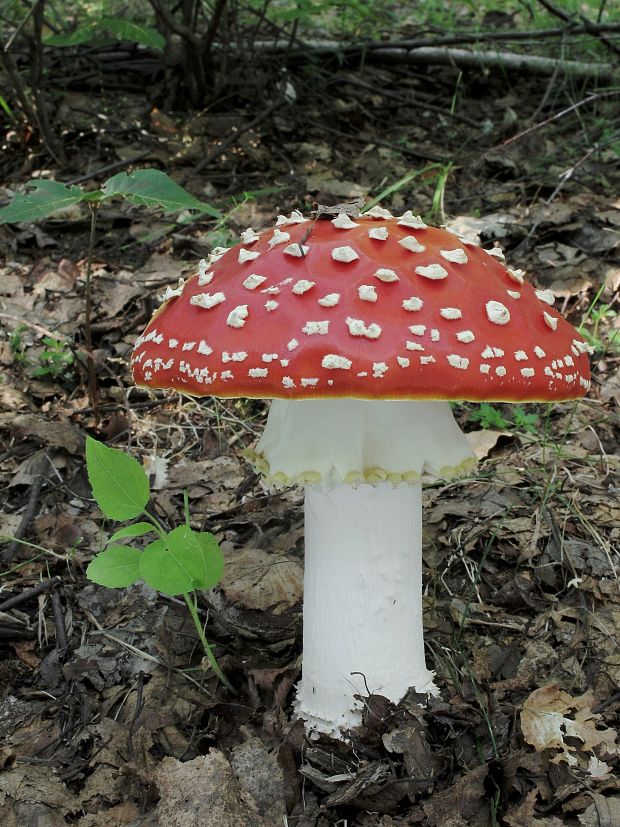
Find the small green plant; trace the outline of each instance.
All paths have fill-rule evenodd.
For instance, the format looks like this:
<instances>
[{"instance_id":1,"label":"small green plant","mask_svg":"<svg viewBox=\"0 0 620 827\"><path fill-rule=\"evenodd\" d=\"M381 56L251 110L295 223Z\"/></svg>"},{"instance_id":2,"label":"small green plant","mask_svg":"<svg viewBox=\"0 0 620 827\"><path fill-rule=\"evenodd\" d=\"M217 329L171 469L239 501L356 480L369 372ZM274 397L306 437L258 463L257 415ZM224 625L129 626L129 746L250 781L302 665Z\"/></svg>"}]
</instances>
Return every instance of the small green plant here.
<instances>
[{"instance_id":1,"label":"small green plant","mask_svg":"<svg viewBox=\"0 0 620 827\"><path fill-rule=\"evenodd\" d=\"M90 17L84 24L79 26L72 31L51 35L45 38L44 42L45 46L68 47L112 39L122 41L127 41L148 47L161 52L165 46L165 38L155 28L120 18L103 17Z\"/></svg>"},{"instance_id":2,"label":"small green plant","mask_svg":"<svg viewBox=\"0 0 620 827\"><path fill-rule=\"evenodd\" d=\"M27 185L28 192L16 194L8 205L0 209L0 225L7 223L32 222L48 217L57 211L82 202L88 205L90 212L90 228L85 287L84 332L88 373L88 392L90 405L95 409L95 418L98 419L98 399L96 369L94 360L91 330L91 283L97 210L101 203L110 198L121 197L135 205L159 208L168 213L183 211L196 211L200 216L207 215L213 218L222 219L222 213L210 205L199 201L162 171L151 168L119 173L106 180L100 189L87 191L78 186L45 179L30 180Z\"/></svg>"},{"instance_id":3,"label":"small green plant","mask_svg":"<svg viewBox=\"0 0 620 827\"><path fill-rule=\"evenodd\" d=\"M68 378L75 360L74 355L66 339L58 339L47 336L42 340L45 347L40 356L40 366L32 371L31 375L38 378L48 376L57 380L63 380Z\"/></svg>"},{"instance_id":4,"label":"small green plant","mask_svg":"<svg viewBox=\"0 0 620 827\"><path fill-rule=\"evenodd\" d=\"M24 331L27 329L25 325L21 324L9 335L9 346L14 358L15 362L19 363L23 363L27 361L25 353L27 346L24 340L23 335Z\"/></svg>"},{"instance_id":5,"label":"small green plant","mask_svg":"<svg viewBox=\"0 0 620 827\"><path fill-rule=\"evenodd\" d=\"M589 344L599 353L604 353L613 348L617 350L620 346L620 342L617 329L612 332L608 331L609 325L617 316L617 312L608 304L603 303L592 308L589 313L591 326L588 330L580 326L580 331Z\"/></svg>"},{"instance_id":6,"label":"small green plant","mask_svg":"<svg viewBox=\"0 0 620 827\"><path fill-rule=\"evenodd\" d=\"M236 692L217 663L211 647L206 638L198 613L196 591L214 587L222 577L224 563L221 549L215 537L209 532L196 532L190 527L187 495L185 499L185 523L168 532L147 510L150 494L149 480L141 464L127 453L104 445L89 436L86 441L86 459L88 475L93 495L100 509L108 519L123 522L144 518L129 524L113 533L106 548L95 556L87 568L86 575L91 581L109 588L124 588L141 580L166 595L182 595L192 618L210 665L221 682L231 691ZM142 549L117 543L123 539L141 537L152 533L157 537Z\"/></svg>"},{"instance_id":7,"label":"small green plant","mask_svg":"<svg viewBox=\"0 0 620 827\"><path fill-rule=\"evenodd\" d=\"M470 421L478 422L483 429L495 428L504 430L507 429L519 430L531 433L536 432L539 421L539 416L535 413L528 413L520 406L514 406L512 409L513 415L512 419L507 418L499 409L488 403L481 403L478 409L469 414Z\"/></svg>"},{"instance_id":8,"label":"small green plant","mask_svg":"<svg viewBox=\"0 0 620 827\"><path fill-rule=\"evenodd\" d=\"M84 201L93 208L97 207L102 201L119 196L137 205L161 208L166 212L173 212L183 210L191 210L217 218L221 217L220 211L207 204L200 201L185 190L162 171L150 168L136 170L130 173L119 173L106 180L100 189L87 191L78 186L68 186L64 183L45 179L30 180L26 186L29 191L15 195L10 203L0 210L0 223L32 222L50 216L56 211Z\"/></svg>"}]
</instances>

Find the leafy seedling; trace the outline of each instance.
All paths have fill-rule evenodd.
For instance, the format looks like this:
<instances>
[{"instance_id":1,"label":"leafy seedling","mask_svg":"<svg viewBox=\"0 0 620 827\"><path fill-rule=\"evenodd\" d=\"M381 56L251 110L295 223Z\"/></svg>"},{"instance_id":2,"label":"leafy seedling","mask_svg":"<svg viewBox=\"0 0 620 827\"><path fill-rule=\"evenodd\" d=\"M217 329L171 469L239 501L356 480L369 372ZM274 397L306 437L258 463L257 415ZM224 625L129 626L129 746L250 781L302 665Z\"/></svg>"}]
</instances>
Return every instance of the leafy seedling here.
<instances>
[{"instance_id":1,"label":"leafy seedling","mask_svg":"<svg viewBox=\"0 0 620 827\"><path fill-rule=\"evenodd\" d=\"M535 413L527 413L521 406L515 405L512 409L513 415L512 419L507 418L498 408L491 404L483 402L478 409L469 414L469 419L474 422L478 422L483 429L515 430L519 430L531 433L536 432L539 421L539 416Z\"/></svg>"},{"instance_id":2,"label":"leafy seedling","mask_svg":"<svg viewBox=\"0 0 620 827\"><path fill-rule=\"evenodd\" d=\"M45 179L34 179L27 183L25 192L16 194L8 205L0 209L0 224L9 223L34 222L51 216L73 205L85 203L90 211L90 228L85 285L85 300L84 329L88 371L88 383L89 401L98 420L98 400L96 376L91 329L91 282L97 210L102 203L113 197L120 197L136 205L160 209L165 213L185 211L218 219L222 218L221 212L210 205L200 201L160 170L150 168L136 170L130 173L121 172L107 179L100 189L87 191L78 186Z\"/></svg>"},{"instance_id":3,"label":"leafy seedling","mask_svg":"<svg viewBox=\"0 0 620 827\"><path fill-rule=\"evenodd\" d=\"M27 192L16 194L8 205L0 209L0 223L32 222L52 215L57 211L82 202L95 206L110 198L120 196L134 204L162 209L166 213L187 210L217 218L221 217L220 211L194 197L162 171L150 168L137 170L130 173L119 173L108 179L100 189L87 191L78 186L69 186L61 182L43 179L37 179L27 182Z\"/></svg>"},{"instance_id":4,"label":"leafy seedling","mask_svg":"<svg viewBox=\"0 0 620 827\"><path fill-rule=\"evenodd\" d=\"M68 378L75 360L72 352L66 340L45 336L43 340L45 348L40 355L40 366L31 371L33 377L42 377L49 376L57 380Z\"/></svg>"},{"instance_id":5,"label":"leafy seedling","mask_svg":"<svg viewBox=\"0 0 620 827\"><path fill-rule=\"evenodd\" d=\"M134 458L121 450L108 447L88 436L86 442L86 465L93 495L103 514L109 519L122 522L144 518L119 529L111 536L107 547L96 555L87 567L86 575L91 581L108 588L123 588L142 581L161 593L168 595L182 595L194 622L208 661L218 678L232 692L236 692L217 663L211 647L207 640L198 614L196 591L214 587L221 579L224 563L222 552L216 539L210 532L196 532L190 526L187 506L185 523L168 532L147 510L151 494L148 478L141 464ZM144 549L118 544L119 540L142 537L149 534L157 535Z\"/></svg>"}]
</instances>

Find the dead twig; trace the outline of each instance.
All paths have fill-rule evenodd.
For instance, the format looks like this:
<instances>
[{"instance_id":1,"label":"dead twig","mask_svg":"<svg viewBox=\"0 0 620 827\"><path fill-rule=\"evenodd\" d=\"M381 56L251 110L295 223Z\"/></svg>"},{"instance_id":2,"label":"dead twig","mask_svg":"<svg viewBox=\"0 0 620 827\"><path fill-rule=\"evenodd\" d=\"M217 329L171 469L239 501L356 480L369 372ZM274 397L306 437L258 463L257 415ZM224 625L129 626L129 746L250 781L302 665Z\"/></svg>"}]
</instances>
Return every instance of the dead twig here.
<instances>
[{"instance_id":1,"label":"dead twig","mask_svg":"<svg viewBox=\"0 0 620 827\"><path fill-rule=\"evenodd\" d=\"M62 655L67 648L68 643L64 612L62 606L59 593L55 589L51 596L52 609L55 626L56 636L56 644L57 648Z\"/></svg>"},{"instance_id":2,"label":"dead twig","mask_svg":"<svg viewBox=\"0 0 620 827\"><path fill-rule=\"evenodd\" d=\"M40 504L41 491L46 478L43 473L48 461L45 454L40 454L35 463L33 469L33 481L31 486L27 505L21 520L13 535L13 538L3 551L1 556L4 563L11 563L18 549L21 540L25 537L28 532L35 515Z\"/></svg>"},{"instance_id":3,"label":"dead twig","mask_svg":"<svg viewBox=\"0 0 620 827\"><path fill-rule=\"evenodd\" d=\"M278 109L288 102L283 96L277 100L244 126L240 128L230 137L219 145L217 149L200 161L192 170L183 177L180 183L184 185L195 176L207 167L230 147L236 143L242 135L256 127Z\"/></svg>"},{"instance_id":4,"label":"dead twig","mask_svg":"<svg viewBox=\"0 0 620 827\"><path fill-rule=\"evenodd\" d=\"M550 196L546 199L545 204L551 204L569 180L571 180L578 168L584 164L591 156L617 141L619 136L617 131L606 141L602 144L596 144L592 147L569 168L561 174L560 181ZM517 256L531 247L532 239L539 225L543 219L542 213L540 218L534 221L527 235L517 246L514 251L514 255Z\"/></svg>"},{"instance_id":5,"label":"dead twig","mask_svg":"<svg viewBox=\"0 0 620 827\"><path fill-rule=\"evenodd\" d=\"M12 314L0 312L0 319L4 319L9 320L33 330L42 336L47 336L53 338L57 338L57 333L50 330L50 329L38 324L16 316Z\"/></svg>"},{"instance_id":6,"label":"dead twig","mask_svg":"<svg viewBox=\"0 0 620 827\"><path fill-rule=\"evenodd\" d=\"M583 14L578 15L582 21L582 24L586 32L592 34L615 55L620 55L620 49L608 39L600 29L598 24L594 24ZM567 24L572 25L573 21L573 17L548 0L538 0L539 4L543 6L549 13L561 20Z\"/></svg>"},{"instance_id":7,"label":"dead twig","mask_svg":"<svg viewBox=\"0 0 620 827\"><path fill-rule=\"evenodd\" d=\"M61 577L56 576L41 582L35 586L25 590L19 594L6 600L0 604L0 612L6 612L13 608L26 602L58 586L62 583Z\"/></svg>"},{"instance_id":8,"label":"dead twig","mask_svg":"<svg viewBox=\"0 0 620 827\"><path fill-rule=\"evenodd\" d=\"M585 98L542 121L537 123L514 135L492 149L498 149L503 148L531 133L561 118L587 104L599 99L620 96L620 90L612 90L612 91L597 93L592 93Z\"/></svg>"},{"instance_id":9,"label":"dead twig","mask_svg":"<svg viewBox=\"0 0 620 827\"><path fill-rule=\"evenodd\" d=\"M449 159L424 150L416 150L390 142L379 139L375 137L369 138L368 135L348 133L309 119L307 123L321 130L338 136L355 141L389 148L406 156L447 164Z\"/></svg>"},{"instance_id":10,"label":"dead twig","mask_svg":"<svg viewBox=\"0 0 620 827\"><path fill-rule=\"evenodd\" d=\"M412 99L383 88L378 89L371 84L353 77L347 77L345 83L351 85L366 89L385 98L395 101L405 106L435 112L450 119L457 120L477 130L481 127L479 122L467 116L449 110L425 101Z\"/></svg>"},{"instance_id":11,"label":"dead twig","mask_svg":"<svg viewBox=\"0 0 620 827\"><path fill-rule=\"evenodd\" d=\"M136 163L150 154L151 150L147 149L127 159L114 162L98 168L89 173L77 177L68 181L64 182L67 186L74 186L109 173L115 171L123 169Z\"/></svg>"}]
</instances>

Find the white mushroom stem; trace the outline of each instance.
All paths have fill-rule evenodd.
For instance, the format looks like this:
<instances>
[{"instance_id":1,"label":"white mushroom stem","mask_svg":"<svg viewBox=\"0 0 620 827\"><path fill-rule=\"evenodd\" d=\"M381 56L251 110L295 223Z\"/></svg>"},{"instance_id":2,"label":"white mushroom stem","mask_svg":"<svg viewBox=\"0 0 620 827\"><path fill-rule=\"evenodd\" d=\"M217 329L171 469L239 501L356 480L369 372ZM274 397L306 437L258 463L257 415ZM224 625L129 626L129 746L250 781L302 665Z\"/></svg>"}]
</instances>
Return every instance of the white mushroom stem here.
<instances>
[{"instance_id":1,"label":"white mushroom stem","mask_svg":"<svg viewBox=\"0 0 620 827\"><path fill-rule=\"evenodd\" d=\"M420 475L424 469L444 475L470 468L474 463L467 440L458 427L447 402L377 401L344 398L328 400L273 400L264 434L257 446L257 464L272 485L299 483L306 485L305 526L304 644L302 678L297 694L296 711L310 728L336 735L359 722L363 701L354 696L378 693L398 703L411 686L422 693L433 691L432 676L425 666L422 619L422 532Z\"/></svg>"},{"instance_id":2,"label":"white mushroom stem","mask_svg":"<svg viewBox=\"0 0 620 827\"><path fill-rule=\"evenodd\" d=\"M305 490L305 548L303 670L296 701L296 714L307 722L308 728L336 735L360 722L363 701L355 695L380 694L395 702L401 700L411 686L421 693L433 691L432 674L425 665L422 617L422 558L421 485L395 487L388 483L376 485L361 484L356 488L343 484L330 487L310 486Z\"/></svg>"}]
</instances>

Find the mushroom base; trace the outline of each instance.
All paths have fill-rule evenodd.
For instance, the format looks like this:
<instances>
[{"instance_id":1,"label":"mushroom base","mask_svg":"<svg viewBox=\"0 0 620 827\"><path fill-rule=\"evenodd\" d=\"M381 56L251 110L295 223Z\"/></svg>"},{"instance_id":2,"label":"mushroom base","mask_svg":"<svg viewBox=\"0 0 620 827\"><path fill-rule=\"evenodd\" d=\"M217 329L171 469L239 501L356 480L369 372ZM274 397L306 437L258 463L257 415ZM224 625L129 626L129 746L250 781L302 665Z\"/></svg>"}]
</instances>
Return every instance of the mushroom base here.
<instances>
[{"instance_id":1,"label":"mushroom base","mask_svg":"<svg viewBox=\"0 0 620 827\"><path fill-rule=\"evenodd\" d=\"M309 486L305 492L305 555L303 658L302 678L298 687L295 708L297 716L305 720L308 728L338 736L345 730L360 723L363 697L379 693L394 702L400 701L410 687L425 693L436 691L432 681L433 674L425 666L422 617L422 556L421 485L394 486L387 482L374 485Z\"/></svg>"}]
</instances>

